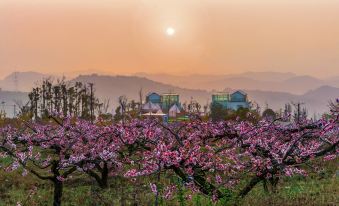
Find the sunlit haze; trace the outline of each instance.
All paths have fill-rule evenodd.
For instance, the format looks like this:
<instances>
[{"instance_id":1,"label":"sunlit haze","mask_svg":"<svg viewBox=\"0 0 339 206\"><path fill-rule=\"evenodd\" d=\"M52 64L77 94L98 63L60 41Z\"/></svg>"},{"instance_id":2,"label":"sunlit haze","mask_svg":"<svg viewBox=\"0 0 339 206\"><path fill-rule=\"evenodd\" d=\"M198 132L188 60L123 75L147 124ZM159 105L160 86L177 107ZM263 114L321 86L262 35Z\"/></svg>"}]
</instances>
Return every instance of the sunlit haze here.
<instances>
[{"instance_id":1,"label":"sunlit haze","mask_svg":"<svg viewBox=\"0 0 339 206\"><path fill-rule=\"evenodd\" d=\"M171 0L167 1L163 0L107 0L101 1L89 0L0 0L0 78L14 71L33 71L56 74L74 75L82 73L129 74L141 72L152 73L191 74L222 74L239 73L247 71L262 71L293 72L297 74L325 77L339 75L339 1L335 0L223 0Z\"/></svg>"},{"instance_id":2,"label":"sunlit haze","mask_svg":"<svg viewBox=\"0 0 339 206\"><path fill-rule=\"evenodd\" d=\"M168 27L166 30L166 34L169 36L173 36L175 33L175 29L171 27Z\"/></svg>"}]
</instances>

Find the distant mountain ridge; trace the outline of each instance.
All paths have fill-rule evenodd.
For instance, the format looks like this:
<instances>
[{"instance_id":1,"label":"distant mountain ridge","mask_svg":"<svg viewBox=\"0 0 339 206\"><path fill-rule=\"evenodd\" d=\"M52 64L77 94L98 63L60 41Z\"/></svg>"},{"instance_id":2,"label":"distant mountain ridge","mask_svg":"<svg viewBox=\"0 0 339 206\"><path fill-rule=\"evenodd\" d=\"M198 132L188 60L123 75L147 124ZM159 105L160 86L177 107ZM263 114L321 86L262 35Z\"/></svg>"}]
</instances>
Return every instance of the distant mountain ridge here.
<instances>
[{"instance_id":1,"label":"distant mountain ridge","mask_svg":"<svg viewBox=\"0 0 339 206\"><path fill-rule=\"evenodd\" d=\"M44 79L49 78L49 77L54 78L52 75L44 74L36 72L13 72L2 80L0 80L0 86L3 90L14 91L22 91L27 92L31 90L33 86L34 86Z\"/></svg>"},{"instance_id":2,"label":"distant mountain ridge","mask_svg":"<svg viewBox=\"0 0 339 206\"><path fill-rule=\"evenodd\" d=\"M179 94L181 102L188 102L193 98L203 105L211 102L211 96L213 92L209 92L204 90L187 89L157 82L142 77L128 76L111 76L89 75L82 75L72 80L73 81L90 82L95 84L96 92L99 98L109 98L116 107L119 96L124 95L129 99L139 100L138 91L142 89L144 99L146 94L152 91L160 93L171 92ZM285 92L279 92L256 90L243 90L248 93L248 95L251 101L258 103L263 108L267 105L275 110L283 108L285 103L298 102L303 102L309 110L309 114L317 113L318 115L328 111L329 101L333 100L339 96L339 88L328 86L322 86L301 95L292 94Z\"/></svg>"},{"instance_id":3,"label":"distant mountain ridge","mask_svg":"<svg viewBox=\"0 0 339 206\"><path fill-rule=\"evenodd\" d=\"M267 72L247 72L242 74L220 75L195 75L179 76L164 74L155 74L137 73L136 76L145 77L152 80L174 85L181 85L182 82L185 82L185 87L191 89L202 89L211 91L214 90L222 90L226 88L234 88L246 90L260 90L269 91L286 92L296 94L303 94L309 90L328 85L328 86L339 87L339 77L335 77L327 79L320 79L305 75L301 76L291 73Z\"/></svg>"},{"instance_id":4,"label":"distant mountain ridge","mask_svg":"<svg viewBox=\"0 0 339 206\"><path fill-rule=\"evenodd\" d=\"M147 79L162 83L189 89L197 89L209 91L221 91L227 88L247 90L256 90L271 91L286 92L294 94L302 94L308 91L319 87L329 85L327 86L339 87L339 76L335 76L327 79L321 79L314 77L305 75L303 76L297 75L293 73L267 72L247 72L239 74L219 75L202 75L198 74L178 76L179 75L159 74L136 73L134 76L147 78ZM0 89L12 91L30 91L32 87L46 78L50 78L54 79L61 78L52 75L33 72L16 72L7 76L7 77L0 81Z\"/></svg>"},{"instance_id":5,"label":"distant mountain ridge","mask_svg":"<svg viewBox=\"0 0 339 206\"><path fill-rule=\"evenodd\" d=\"M69 81L77 81L94 83L97 96L102 99L110 99L112 104L112 108L117 106L117 101L119 96L124 95L129 99L139 100L139 90L142 89L144 99L147 93L153 91L161 93L169 92L178 93L182 102L189 101L193 98L203 105L210 103L213 90L209 91L202 89L194 89L186 88L189 84L187 78L175 86L148 79L148 78L137 76L124 76L120 75L116 76L102 75L81 75ZM327 111L329 101L339 97L339 88L333 86L321 85L324 80L318 80L315 78L306 76L298 76L291 74L286 74L283 81L279 80L281 82L288 82L289 88L293 89L295 83L306 78L308 83L306 85L313 83L321 86L314 86L302 94L292 94L288 92L266 91L265 90L253 88L243 90L248 93L250 99L258 103L263 109L267 103L267 105L275 110L283 108L284 104L290 102L304 102L309 111L310 114L316 113L320 114ZM43 78L47 78L50 76L37 73L30 73L29 82L27 79L25 84L32 85L24 91L29 91L34 84L34 82L40 82ZM244 85L249 88L251 84L260 81L249 78L245 76L246 77L233 76L232 78L235 83L240 79L244 79L248 80L248 85ZM204 80L205 79L211 81L217 77L212 75L204 77L203 75L194 75L196 79ZM18 96L10 97L11 95L6 94L6 102L12 101ZM241 89L240 85L235 85L240 87L227 88L228 90ZM0 82L0 84L10 80L11 76ZM20 99L28 100L24 97L27 93L22 96L19 95ZM3 99L4 93L0 93L0 101ZM23 73L20 77L24 79ZM266 78L271 76L267 74L265 78ZM272 85L272 90L274 89L274 85ZM232 82L229 78L228 82ZM227 84L223 89L226 89ZM23 82L19 82L23 85Z\"/></svg>"}]
</instances>

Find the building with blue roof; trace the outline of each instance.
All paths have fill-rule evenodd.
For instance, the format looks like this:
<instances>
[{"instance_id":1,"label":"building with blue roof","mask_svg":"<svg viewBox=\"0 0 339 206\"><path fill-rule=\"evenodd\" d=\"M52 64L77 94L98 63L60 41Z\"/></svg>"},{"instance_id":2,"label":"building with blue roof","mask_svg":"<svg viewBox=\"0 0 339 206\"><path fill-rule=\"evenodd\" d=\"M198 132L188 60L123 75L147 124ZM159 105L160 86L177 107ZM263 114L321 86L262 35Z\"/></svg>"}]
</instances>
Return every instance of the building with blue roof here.
<instances>
[{"instance_id":1,"label":"building with blue roof","mask_svg":"<svg viewBox=\"0 0 339 206\"><path fill-rule=\"evenodd\" d=\"M217 104L215 103L222 105L224 109L237 110L241 108L248 108L250 107L250 103L248 100L247 94L244 92L240 90L239 90L230 94L226 92L220 92L212 94L212 104Z\"/></svg>"}]
</instances>

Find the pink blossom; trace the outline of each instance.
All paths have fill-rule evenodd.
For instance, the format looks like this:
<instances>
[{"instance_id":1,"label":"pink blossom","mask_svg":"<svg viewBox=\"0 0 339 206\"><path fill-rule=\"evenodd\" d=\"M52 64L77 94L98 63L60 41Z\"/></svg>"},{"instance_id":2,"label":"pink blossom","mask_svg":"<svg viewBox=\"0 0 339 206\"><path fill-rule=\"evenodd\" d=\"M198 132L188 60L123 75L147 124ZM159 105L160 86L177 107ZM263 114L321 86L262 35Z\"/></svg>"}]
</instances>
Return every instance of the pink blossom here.
<instances>
[{"instance_id":1,"label":"pink blossom","mask_svg":"<svg viewBox=\"0 0 339 206\"><path fill-rule=\"evenodd\" d=\"M150 187L152 192L156 195L158 193L156 184L152 183L150 183Z\"/></svg>"}]
</instances>

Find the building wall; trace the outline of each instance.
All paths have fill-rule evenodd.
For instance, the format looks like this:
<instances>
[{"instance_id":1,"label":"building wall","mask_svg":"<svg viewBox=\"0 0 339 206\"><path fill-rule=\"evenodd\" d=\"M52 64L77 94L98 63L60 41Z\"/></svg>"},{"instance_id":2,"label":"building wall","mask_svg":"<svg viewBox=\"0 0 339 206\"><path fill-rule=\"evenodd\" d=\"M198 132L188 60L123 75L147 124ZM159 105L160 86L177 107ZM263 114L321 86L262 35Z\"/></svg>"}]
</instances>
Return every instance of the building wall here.
<instances>
[{"instance_id":1,"label":"building wall","mask_svg":"<svg viewBox=\"0 0 339 206\"><path fill-rule=\"evenodd\" d=\"M173 105L176 104L178 106L180 106L179 101L179 95L161 95L161 101L162 109L167 110Z\"/></svg>"},{"instance_id":2,"label":"building wall","mask_svg":"<svg viewBox=\"0 0 339 206\"><path fill-rule=\"evenodd\" d=\"M161 96L159 94L155 93L153 93L149 94L146 98L146 102L150 102L149 101L153 103L160 104L161 102Z\"/></svg>"},{"instance_id":3,"label":"building wall","mask_svg":"<svg viewBox=\"0 0 339 206\"><path fill-rule=\"evenodd\" d=\"M237 91L228 96L228 99L226 94L218 94L212 95L212 103L217 103L223 106L223 108L227 109L236 110L240 108L249 108L249 103L247 100L247 95L245 95L241 92Z\"/></svg>"},{"instance_id":4,"label":"building wall","mask_svg":"<svg viewBox=\"0 0 339 206\"><path fill-rule=\"evenodd\" d=\"M228 101L212 101L212 104L215 103L222 105L223 108L227 108L228 106Z\"/></svg>"},{"instance_id":5,"label":"building wall","mask_svg":"<svg viewBox=\"0 0 339 206\"><path fill-rule=\"evenodd\" d=\"M249 108L249 103L247 102L229 102L227 106L228 109L237 110L240 108Z\"/></svg>"},{"instance_id":6,"label":"building wall","mask_svg":"<svg viewBox=\"0 0 339 206\"><path fill-rule=\"evenodd\" d=\"M230 95L228 94L213 94L212 97L212 101L215 102L222 102L229 101L230 99Z\"/></svg>"}]
</instances>

